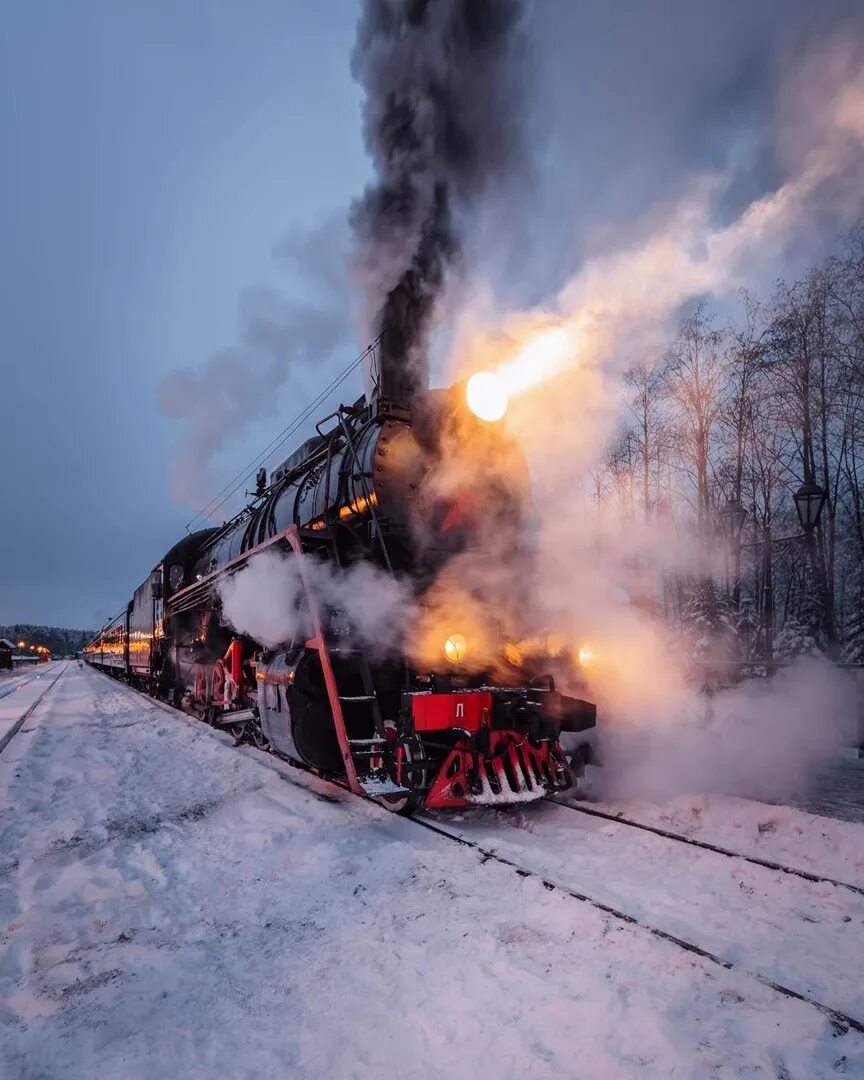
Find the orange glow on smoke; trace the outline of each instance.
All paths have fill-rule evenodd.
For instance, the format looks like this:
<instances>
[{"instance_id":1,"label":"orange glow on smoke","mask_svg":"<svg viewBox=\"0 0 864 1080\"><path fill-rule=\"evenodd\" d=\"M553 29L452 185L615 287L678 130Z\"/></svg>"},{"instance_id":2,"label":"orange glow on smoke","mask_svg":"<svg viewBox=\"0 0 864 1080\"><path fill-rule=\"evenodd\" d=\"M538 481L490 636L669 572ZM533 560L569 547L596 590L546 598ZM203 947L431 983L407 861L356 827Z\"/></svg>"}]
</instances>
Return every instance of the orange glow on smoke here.
<instances>
[{"instance_id":1,"label":"orange glow on smoke","mask_svg":"<svg viewBox=\"0 0 864 1080\"><path fill-rule=\"evenodd\" d=\"M488 612L454 575L445 573L427 590L413 626L409 628L406 638L414 665L424 671L440 671L450 669L455 665L460 672L467 673L492 670L500 666L501 657L500 646Z\"/></svg>"},{"instance_id":2,"label":"orange glow on smoke","mask_svg":"<svg viewBox=\"0 0 864 1080\"><path fill-rule=\"evenodd\" d=\"M496 373L509 395L517 394L545 382L572 363L578 350L581 331L577 321L552 326L529 335L521 344L516 353L499 367Z\"/></svg>"},{"instance_id":3,"label":"orange glow on smoke","mask_svg":"<svg viewBox=\"0 0 864 1080\"><path fill-rule=\"evenodd\" d=\"M508 642L504 648L504 654L506 661L516 667L520 667L528 660L539 657L557 658L571 651L568 647L566 640L560 634L549 633L521 639L515 642Z\"/></svg>"},{"instance_id":4,"label":"orange glow on smoke","mask_svg":"<svg viewBox=\"0 0 864 1080\"><path fill-rule=\"evenodd\" d=\"M460 346L460 369L474 372L467 381L466 396L469 409L482 420L493 422L502 419L515 398L528 391L548 383L565 372L573 373L592 360L596 327L588 311L562 318L548 313L512 316L499 331L491 333L480 330L466 338Z\"/></svg>"}]
</instances>

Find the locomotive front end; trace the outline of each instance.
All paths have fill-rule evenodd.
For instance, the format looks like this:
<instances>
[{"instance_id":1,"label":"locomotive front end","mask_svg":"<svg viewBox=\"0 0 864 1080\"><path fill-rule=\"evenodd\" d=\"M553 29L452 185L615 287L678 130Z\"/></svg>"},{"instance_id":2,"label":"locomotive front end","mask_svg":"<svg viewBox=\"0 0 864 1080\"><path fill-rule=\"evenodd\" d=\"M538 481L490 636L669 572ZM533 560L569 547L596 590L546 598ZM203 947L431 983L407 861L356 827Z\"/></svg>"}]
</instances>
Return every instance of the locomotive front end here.
<instances>
[{"instance_id":1,"label":"locomotive front end","mask_svg":"<svg viewBox=\"0 0 864 1080\"><path fill-rule=\"evenodd\" d=\"M570 765L558 739L562 730L584 731L596 724L595 706L556 692L550 681L546 686L512 688L485 686L467 690L421 691L405 695L406 729L428 749L437 749L441 758L424 799L426 809L452 809L475 805L493 805L532 801L569 788L573 782Z\"/></svg>"}]
</instances>

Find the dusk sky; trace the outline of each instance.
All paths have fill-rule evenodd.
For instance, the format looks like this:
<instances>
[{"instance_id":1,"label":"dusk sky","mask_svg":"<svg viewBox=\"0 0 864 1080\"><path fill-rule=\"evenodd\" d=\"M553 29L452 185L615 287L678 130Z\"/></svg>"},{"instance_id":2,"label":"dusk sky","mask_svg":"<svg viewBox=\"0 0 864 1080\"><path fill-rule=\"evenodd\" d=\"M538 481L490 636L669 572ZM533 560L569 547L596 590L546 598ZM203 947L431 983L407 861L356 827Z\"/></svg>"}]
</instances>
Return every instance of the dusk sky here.
<instances>
[{"instance_id":1,"label":"dusk sky","mask_svg":"<svg viewBox=\"0 0 864 1080\"><path fill-rule=\"evenodd\" d=\"M0 403L0 620L92 628L119 609L183 529L195 509L174 500L169 466L189 427L181 397L241 369L248 352L225 352L264 327L268 359L283 364L267 399L237 391L209 472L218 490L365 344L353 321L344 264L348 241L346 211L371 176L361 129L361 92L349 73L358 7L350 0L297 3L42 2L6 4L0 38L0 122L2 126L0 300L4 340ZM535 0L525 21L524 167L513 193L508 234L474 245L473 263L513 303L531 304L561 286L599 235L619 234L654 205L679 193L695 173L741 159L728 199L746 201L777 184L779 166L766 135L774 88L810 44L832 33L863 41L861 5L852 1L595 3ZM359 377L341 399L360 395Z\"/></svg>"}]
</instances>

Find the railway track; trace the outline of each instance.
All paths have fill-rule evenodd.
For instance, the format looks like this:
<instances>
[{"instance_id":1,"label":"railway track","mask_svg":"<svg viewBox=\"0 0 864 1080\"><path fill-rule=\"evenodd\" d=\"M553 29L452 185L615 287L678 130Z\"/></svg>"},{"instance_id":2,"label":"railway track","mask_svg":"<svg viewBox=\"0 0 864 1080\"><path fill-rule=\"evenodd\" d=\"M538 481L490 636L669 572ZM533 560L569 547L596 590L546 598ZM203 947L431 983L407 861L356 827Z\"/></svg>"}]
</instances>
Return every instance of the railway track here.
<instances>
[{"instance_id":1,"label":"railway track","mask_svg":"<svg viewBox=\"0 0 864 1080\"><path fill-rule=\"evenodd\" d=\"M482 856L482 861L493 861L509 867L519 876L538 879L546 890L558 892L590 906L626 924L639 927L653 936L709 961L724 969L744 974L787 998L803 1002L815 1008L829 1018L839 1033L845 1033L849 1028L864 1034L864 1021L828 1006L812 997L775 981L765 975L723 958L693 942L675 935L559 881L551 879L456 833L437 823L421 818L413 818L413 823L474 850Z\"/></svg>"},{"instance_id":2,"label":"railway track","mask_svg":"<svg viewBox=\"0 0 864 1080\"><path fill-rule=\"evenodd\" d=\"M28 678L24 678L23 681L17 682L13 686L3 687L0 691L0 700L10 696L14 693L30 684L32 682L37 678L41 677L42 672L37 675L35 673Z\"/></svg>"},{"instance_id":3,"label":"railway track","mask_svg":"<svg viewBox=\"0 0 864 1080\"><path fill-rule=\"evenodd\" d=\"M49 670L39 670L42 665L38 665L37 669L26 675L22 674L17 676L13 676L9 681L15 684L7 687L0 684L0 701L8 697L48 674L52 675L56 661L48 665Z\"/></svg>"},{"instance_id":4,"label":"railway track","mask_svg":"<svg viewBox=\"0 0 864 1080\"><path fill-rule=\"evenodd\" d=\"M0 753L2 753L14 737L21 729L26 722L65 673L64 667L46 687L40 695L30 705L21 716L0 739ZM35 680L36 676L23 685L28 685ZM15 690L22 689L23 686L15 686ZM10 690L5 696L9 696Z\"/></svg>"},{"instance_id":5,"label":"railway track","mask_svg":"<svg viewBox=\"0 0 864 1080\"><path fill-rule=\"evenodd\" d=\"M605 820L627 827L654 834L664 838L730 858L738 859L754 865L800 878L815 883L826 883L864 896L864 887L756 856L748 855L705 841L699 840L628 818L589 807L575 806L571 803L556 797L549 800L564 809Z\"/></svg>"},{"instance_id":6,"label":"railway track","mask_svg":"<svg viewBox=\"0 0 864 1080\"><path fill-rule=\"evenodd\" d=\"M851 1030L864 1034L864 1020L828 1005L814 997L777 981L740 963L729 960L689 939L672 933L575 887L499 853L448 828L444 822L420 815L401 819L414 827L424 829L477 853L482 863L494 862L509 868L520 877L537 879L546 890L556 892L573 900L588 905L623 924L638 928L656 938L724 969L750 978L784 997L809 1005L828 1018L839 1036ZM316 798L330 803L345 796L375 803L369 796L354 796L345 784L323 777L315 771L249 746L248 752L272 768L288 782ZM197 719L178 709L123 684L125 688L138 694L153 706L173 715L178 715L191 724ZM860 888L791 868L786 868L791 875L818 882L829 882L859 893ZM779 863L776 867L763 860L757 860L720 848L717 853L746 860L771 869L785 870ZM317 784L333 789L333 796L301 782L301 776L313 777ZM697 841L692 844L714 850L716 846ZM691 843L690 839L669 833L669 837ZM621 821L613 815L594 812L599 816ZM659 831L635 822L633 826L652 831ZM215 736L216 730L203 726ZM578 812L580 808L568 807Z\"/></svg>"}]
</instances>

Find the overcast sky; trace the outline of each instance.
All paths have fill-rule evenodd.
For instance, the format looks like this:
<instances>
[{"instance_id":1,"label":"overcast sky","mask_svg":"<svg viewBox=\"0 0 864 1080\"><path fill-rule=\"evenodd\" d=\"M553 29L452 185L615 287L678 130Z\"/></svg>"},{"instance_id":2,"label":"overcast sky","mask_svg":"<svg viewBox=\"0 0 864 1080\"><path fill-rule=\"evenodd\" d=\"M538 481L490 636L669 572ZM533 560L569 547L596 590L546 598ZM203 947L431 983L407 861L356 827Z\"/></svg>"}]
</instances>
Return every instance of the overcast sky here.
<instances>
[{"instance_id":1,"label":"overcast sky","mask_svg":"<svg viewBox=\"0 0 864 1080\"><path fill-rule=\"evenodd\" d=\"M304 354L285 364L282 388L225 418L223 445L212 461L219 487L287 422L320 384L359 350L342 273L345 210L370 177L360 131L361 96L348 71L358 7L352 0L212 2L14 0L5 5L0 37L0 323L3 335L0 387L0 623L27 621L91 627L119 609L192 515L172 498L168 464L189 429L177 396L226 377L226 352L264 324L271 352L294 347L272 332L275 326L296 337L297 301L313 304L317 330L304 335ZM775 85L808 44L831 32L862 37L861 4L837 0L593 2L537 0L529 12L530 62L525 72L526 162L511 233L484 248L497 289L522 306L540 299L573 273L592 237L625 230L656 202L682 192L694 174L746 153L728 200L746 201L777 182L768 131Z\"/></svg>"}]
</instances>

